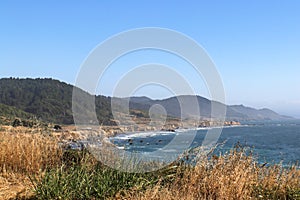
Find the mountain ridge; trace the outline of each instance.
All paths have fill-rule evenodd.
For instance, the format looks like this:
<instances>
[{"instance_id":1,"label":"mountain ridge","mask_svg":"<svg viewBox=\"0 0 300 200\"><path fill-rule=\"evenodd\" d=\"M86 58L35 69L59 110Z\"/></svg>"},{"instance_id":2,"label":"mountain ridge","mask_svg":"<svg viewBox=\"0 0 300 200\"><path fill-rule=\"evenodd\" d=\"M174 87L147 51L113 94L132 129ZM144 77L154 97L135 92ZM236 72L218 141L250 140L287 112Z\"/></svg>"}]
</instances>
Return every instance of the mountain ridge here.
<instances>
[{"instance_id":1,"label":"mountain ridge","mask_svg":"<svg viewBox=\"0 0 300 200\"><path fill-rule=\"evenodd\" d=\"M245 105L226 105L216 101L212 101L206 98L200 96L196 96L199 103L200 113L201 117L211 118L215 118L219 116L211 116L211 106L220 107L226 107L226 119L229 120L284 120L293 119L292 117L281 115L270 109L266 108L259 109L243 106ZM160 104L168 110L169 107L177 107L176 111L172 110L169 113L173 116L180 117L178 105L172 105L175 103L171 102L176 100L174 99L182 99L180 101L189 103L189 98L194 96L186 95L182 95L174 97L170 97L166 99L158 100L152 100L149 98L143 103L148 105L148 107L156 104ZM140 100L139 97L134 97L131 101L135 102L139 99L138 103L143 105L142 99L146 98L142 96ZM138 108L131 104L132 109ZM191 113L195 112L190 108L189 112Z\"/></svg>"},{"instance_id":2,"label":"mountain ridge","mask_svg":"<svg viewBox=\"0 0 300 200\"><path fill-rule=\"evenodd\" d=\"M70 124L74 123L72 112L72 94L74 86L51 78L42 78L33 79L29 78L25 79L15 78L2 78L0 81L0 104L6 105L17 109L19 113L22 111L31 115L35 115L38 119L55 123L64 124ZM222 115L221 110L226 108L226 120L281 120L290 119L292 118L280 115L269 109L258 109L247 107L240 105L226 105L200 96L196 96L200 110L200 114L202 118L217 118ZM145 96L139 97L118 98L121 101L128 101L130 110L139 110L147 113L153 105L158 104L165 108L168 116L180 118L182 116L186 118L199 114L195 110L195 108L191 105L191 100L195 100L195 96L185 95L170 97L165 99L155 100ZM99 123L107 125L115 125L111 109L111 100L117 98L100 95L95 95L95 103L97 116ZM212 117L211 112L211 107L212 105L217 108L217 112ZM185 111L181 112L179 100L181 102L182 106L186 108ZM0 111L0 116L4 112L2 108Z\"/></svg>"}]
</instances>

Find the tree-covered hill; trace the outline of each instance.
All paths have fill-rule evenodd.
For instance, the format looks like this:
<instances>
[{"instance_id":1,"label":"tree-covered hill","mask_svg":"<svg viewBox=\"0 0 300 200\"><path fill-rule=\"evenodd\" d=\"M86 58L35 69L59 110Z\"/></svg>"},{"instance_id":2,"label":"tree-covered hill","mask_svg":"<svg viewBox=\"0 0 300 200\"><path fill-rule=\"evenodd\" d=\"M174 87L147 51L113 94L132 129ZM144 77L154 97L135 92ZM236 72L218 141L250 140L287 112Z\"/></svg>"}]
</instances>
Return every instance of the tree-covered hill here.
<instances>
[{"instance_id":1,"label":"tree-covered hill","mask_svg":"<svg viewBox=\"0 0 300 200\"><path fill-rule=\"evenodd\" d=\"M6 105L0 103L0 124L4 124L8 125L13 123L11 122L17 118L28 120L28 119L30 120L35 119L35 117L34 115L23 111L15 107Z\"/></svg>"},{"instance_id":2,"label":"tree-covered hill","mask_svg":"<svg viewBox=\"0 0 300 200\"><path fill-rule=\"evenodd\" d=\"M69 84L64 83L57 80L49 79L28 79L5 78L0 80L0 103L10 106L12 106L27 113L34 114L39 120L46 121L55 123L66 124L73 124L72 105L72 98L73 86ZM110 110L110 102L108 98L103 96L98 96L96 99L96 105L101 106L101 112L97 109L99 111L97 114L99 121L104 124L110 124L111 113ZM1 115L2 109L1 108L0 115Z\"/></svg>"},{"instance_id":3,"label":"tree-covered hill","mask_svg":"<svg viewBox=\"0 0 300 200\"><path fill-rule=\"evenodd\" d=\"M18 117L27 119L28 118L33 118L34 116L35 115L25 112L24 111L12 106L5 105L0 103L1 116L8 117L6 118L11 118Z\"/></svg>"}]
</instances>

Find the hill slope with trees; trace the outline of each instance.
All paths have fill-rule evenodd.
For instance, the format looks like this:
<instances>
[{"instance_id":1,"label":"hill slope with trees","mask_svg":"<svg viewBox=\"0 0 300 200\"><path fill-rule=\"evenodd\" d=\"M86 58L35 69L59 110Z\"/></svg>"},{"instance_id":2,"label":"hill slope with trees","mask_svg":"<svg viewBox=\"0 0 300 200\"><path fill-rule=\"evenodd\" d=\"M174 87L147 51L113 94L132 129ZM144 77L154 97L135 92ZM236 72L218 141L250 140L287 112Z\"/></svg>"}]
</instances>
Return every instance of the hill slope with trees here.
<instances>
[{"instance_id":1,"label":"hill slope with trees","mask_svg":"<svg viewBox=\"0 0 300 200\"><path fill-rule=\"evenodd\" d=\"M73 121L72 108L72 98L73 86L69 84L64 83L57 80L49 79L24 79L6 78L4 79L0 79L0 103L34 115L40 120L45 121L56 123L65 124L70 124L74 123ZM109 124L112 116L110 110L110 102L108 97L98 96L96 99L96 103L97 107L101 107L101 109L96 109L99 111L97 116L99 120L105 124ZM2 114L2 108L1 111Z\"/></svg>"},{"instance_id":2,"label":"hill slope with trees","mask_svg":"<svg viewBox=\"0 0 300 200\"><path fill-rule=\"evenodd\" d=\"M0 116L13 117L22 117L28 118L33 116L42 121L63 124L74 124L72 112L72 95L74 86L60 81L49 78L43 79L32 79L4 78L0 80ZM192 96L186 95L160 100L155 100L145 97L130 97L129 104L131 110L130 114L137 113L137 117L148 117L148 111L150 107L156 104L160 104L166 109L167 115L171 117L180 118L182 114L186 117L194 115L194 108L190 103ZM276 120L291 119L288 117L282 116L268 109L263 109L259 110L242 106L229 106L198 96L196 96L199 105L201 118L218 118L218 112L216 116L210 116L211 106L213 105L219 108L226 108L227 120ZM95 96L95 104L97 116L99 123L105 125L113 125L115 124L111 110L111 97L107 97L100 95ZM179 99L187 108L186 112L181 113ZM128 98L116 98L119 102L128 101ZM81 109L84 110L83 106Z\"/></svg>"}]
</instances>

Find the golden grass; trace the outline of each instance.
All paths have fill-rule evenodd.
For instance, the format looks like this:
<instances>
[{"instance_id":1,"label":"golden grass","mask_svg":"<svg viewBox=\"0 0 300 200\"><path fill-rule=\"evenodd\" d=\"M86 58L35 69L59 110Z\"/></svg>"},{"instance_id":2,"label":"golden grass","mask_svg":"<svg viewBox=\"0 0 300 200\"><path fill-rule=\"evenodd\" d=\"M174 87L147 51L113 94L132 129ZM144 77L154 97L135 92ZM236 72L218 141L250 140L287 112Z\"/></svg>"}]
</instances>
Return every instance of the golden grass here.
<instances>
[{"instance_id":1,"label":"golden grass","mask_svg":"<svg viewBox=\"0 0 300 200\"><path fill-rule=\"evenodd\" d=\"M40 129L31 129L22 127L14 128L7 126L3 126L0 131L0 199L11 199L29 197L33 195L33 186L29 178L30 174L40 175L47 167L58 166L61 162L62 152L58 145L57 140L51 137L41 134Z\"/></svg>"},{"instance_id":2,"label":"golden grass","mask_svg":"<svg viewBox=\"0 0 300 200\"><path fill-rule=\"evenodd\" d=\"M25 175L21 173L15 173L11 172L9 173L0 173L0 199L18 199L16 198L22 199L29 198L34 196L33 186L29 178Z\"/></svg>"},{"instance_id":3,"label":"golden grass","mask_svg":"<svg viewBox=\"0 0 300 200\"><path fill-rule=\"evenodd\" d=\"M42 134L29 132L28 134L24 129L8 129L0 131L0 171L4 172L6 171L17 172L36 173L54 165L58 165L60 162L62 154L61 148L59 148L58 143L54 138Z\"/></svg>"},{"instance_id":4,"label":"golden grass","mask_svg":"<svg viewBox=\"0 0 300 200\"><path fill-rule=\"evenodd\" d=\"M243 152L233 151L230 153L211 160L203 159L194 167L182 170L179 170L175 176L175 180L168 184L167 185L159 183L154 187L148 189L144 192L138 192L133 190L123 197L123 199L135 199L144 200L153 199L176 200L211 199L230 200L234 199L238 200L243 199L300 199L300 170L295 167L288 169L284 169L280 166L264 167L257 165L253 160L251 156L246 156Z\"/></svg>"},{"instance_id":5,"label":"golden grass","mask_svg":"<svg viewBox=\"0 0 300 200\"><path fill-rule=\"evenodd\" d=\"M159 182L149 186L146 190L140 189L139 185L133 187L125 191L121 191L114 196L113 199L136 199L143 200L154 199L173 200L181 199L185 200L202 199L215 199L228 200L234 199L238 200L243 199L300 199L300 172L299 168L293 167L287 169L277 165L268 167L259 165L248 155L242 149L236 149L227 154L209 159L206 157L198 160L196 166L178 166L174 173L162 175ZM62 151L58 145L58 141L53 137L43 134L37 129L2 127L0 130L0 199L13 199L19 197L29 197L33 195L33 186L28 178L31 174L43 176L46 168L51 168L62 165L63 160ZM96 160L89 161L95 164Z\"/></svg>"}]
</instances>

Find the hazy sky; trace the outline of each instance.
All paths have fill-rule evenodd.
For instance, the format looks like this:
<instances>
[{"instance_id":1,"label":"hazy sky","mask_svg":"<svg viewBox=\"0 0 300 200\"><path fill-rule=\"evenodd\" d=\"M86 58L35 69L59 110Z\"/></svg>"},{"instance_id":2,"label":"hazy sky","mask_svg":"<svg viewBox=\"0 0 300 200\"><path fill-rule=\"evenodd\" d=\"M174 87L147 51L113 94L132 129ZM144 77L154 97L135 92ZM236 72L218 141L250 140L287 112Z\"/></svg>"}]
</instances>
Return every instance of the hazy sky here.
<instances>
[{"instance_id":1,"label":"hazy sky","mask_svg":"<svg viewBox=\"0 0 300 200\"><path fill-rule=\"evenodd\" d=\"M242 104L259 108L268 107L280 113L300 117L300 1L193 1L163 1L159 0L143 1L21 1L7 0L0 2L0 77L51 77L73 84L82 63L92 49L101 42L111 36L125 30L144 27L160 27L172 29L183 33L197 41L208 53L214 62L222 78L226 94L226 103L231 104ZM121 75L122 69L154 60L155 62L164 61L179 71L186 72L183 67L189 67L176 58L162 53L149 51L140 55L136 54L120 60L103 79L100 92L109 96L111 88L113 75ZM192 86L198 87L197 91L200 95L209 96L202 86L202 80L197 81L190 76ZM156 98L163 98L165 93L151 89L149 96ZM147 94L147 87L136 94Z\"/></svg>"}]
</instances>

